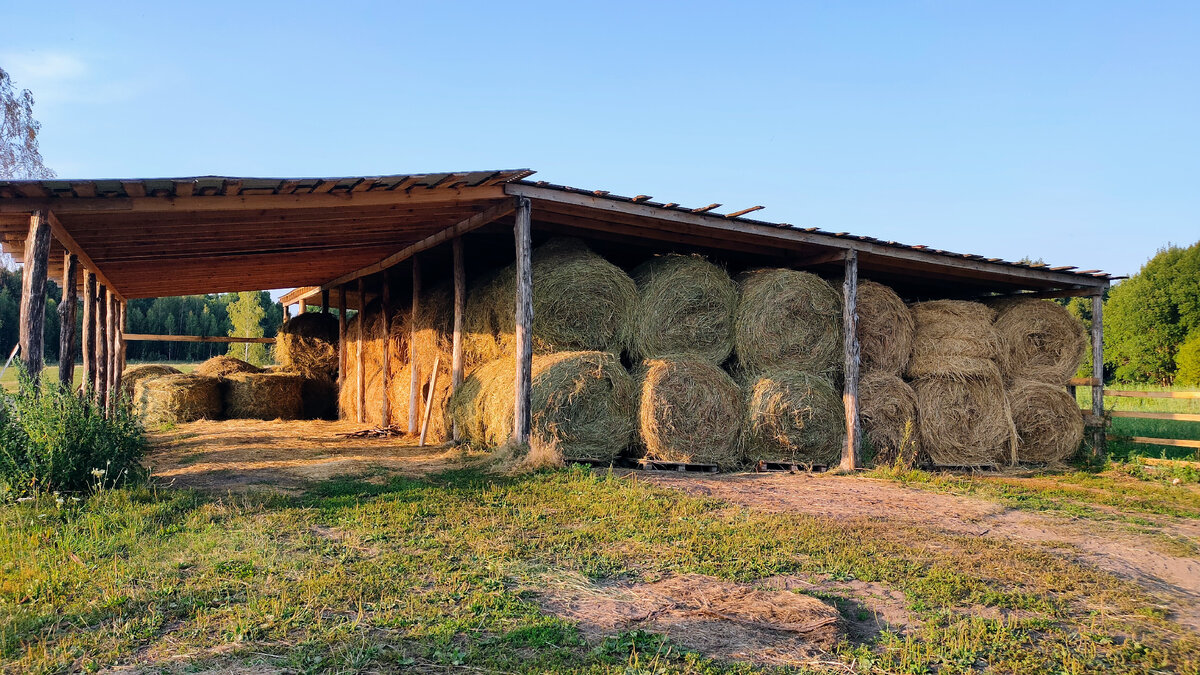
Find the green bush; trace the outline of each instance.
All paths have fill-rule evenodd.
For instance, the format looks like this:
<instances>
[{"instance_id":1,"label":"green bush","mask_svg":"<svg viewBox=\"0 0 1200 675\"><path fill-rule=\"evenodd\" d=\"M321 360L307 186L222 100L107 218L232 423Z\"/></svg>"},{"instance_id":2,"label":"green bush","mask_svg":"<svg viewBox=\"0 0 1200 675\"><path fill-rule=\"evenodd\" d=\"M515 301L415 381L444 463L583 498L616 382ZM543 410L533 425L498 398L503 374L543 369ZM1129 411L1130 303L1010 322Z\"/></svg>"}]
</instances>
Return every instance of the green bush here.
<instances>
[{"instance_id":1,"label":"green bush","mask_svg":"<svg viewBox=\"0 0 1200 675\"><path fill-rule=\"evenodd\" d=\"M147 447L143 429L137 419L122 405L110 417L90 400L56 384L40 391L22 375L18 393L0 395L0 502L40 493L59 492L86 492L146 477L140 461Z\"/></svg>"},{"instance_id":2,"label":"green bush","mask_svg":"<svg viewBox=\"0 0 1200 675\"><path fill-rule=\"evenodd\" d=\"M1200 331L1197 331L1180 345L1175 357L1177 371L1175 377L1175 384L1182 386L1200 386Z\"/></svg>"}]
</instances>

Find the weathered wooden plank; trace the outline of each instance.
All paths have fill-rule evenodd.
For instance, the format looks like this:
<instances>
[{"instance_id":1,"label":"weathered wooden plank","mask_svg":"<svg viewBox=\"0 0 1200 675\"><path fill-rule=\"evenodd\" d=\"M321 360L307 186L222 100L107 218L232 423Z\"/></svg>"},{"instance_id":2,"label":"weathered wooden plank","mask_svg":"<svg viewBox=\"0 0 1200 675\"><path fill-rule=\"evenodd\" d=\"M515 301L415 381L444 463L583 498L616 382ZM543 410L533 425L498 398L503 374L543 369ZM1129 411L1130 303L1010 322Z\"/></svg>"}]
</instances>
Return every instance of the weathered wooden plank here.
<instances>
[{"instance_id":1,"label":"weathered wooden plank","mask_svg":"<svg viewBox=\"0 0 1200 675\"><path fill-rule=\"evenodd\" d=\"M390 376L391 350L390 329L392 318L390 269L383 272L381 295L381 309L383 321L383 345L381 371L382 384L381 411L381 426L391 426L389 387Z\"/></svg>"},{"instance_id":2,"label":"weathered wooden plank","mask_svg":"<svg viewBox=\"0 0 1200 675\"><path fill-rule=\"evenodd\" d=\"M119 301L111 290L106 293L107 309L106 313L108 348L108 368L106 408L111 412L115 409L119 401L119 393L118 384L120 373L118 361L120 348L118 323L119 317Z\"/></svg>"},{"instance_id":3,"label":"weathered wooden plank","mask_svg":"<svg viewBox=\"0 0 1200 675\"><path fill-rule=\"evenodd\" d=\"M1103 384L1102 380L1091 377L1076 377L1070 379L1066 385L1073 387L1080 386L1094 386Z\"/></svg>"},{"instance_id":4,"label":"weathered wooden plank","mask_svg":"<svg viewBox=\"0 0 1200 675\"><path fill-rule=\"evenodd\" d=\"M120 299L125 299L100 269L88 254L79 244L63 225L54 212L48 210L46 212L51 230L55 239L68 251L75 254L82 265L87 268L92 270L103 284Z\"/></svg>"},{"instance_id":5,"label":"weathered wooden plank","mask_svg":"<svg viewBox=\"0 0 1200 675\"><path fill-rule=\"evenodd\" d=\"M27 374L35 385L39 384L44 363L44 332L46 303L45 290L49 264L49 254L51 238L51 228L46 210L38 210L31 214L25 248L19 316L19 340L22 361Z\"/></svg>"},{"instance_id":6,"label":"weathered wooden plank","mask_svg":"<svg viewBox=\"0 0 1200 675\"><path fill-rule=\"evenodd\" d=\"M64 257L64 268L62 280L62 295L58 309L60 321L59 360L59 381L62 386L68 389L72 388L75 364L75 333L77 310L77 293L78 259L74 254L66 253Z\"/></svg>"},{"instance_id":7,"label":"weathered wooden plank","mask_svg":"<svg viewBox=\"0 0 1200 675\"><path fill-rule=\"evenodd\" d=\"M1152 398L1200 399L1200 391L1141 391L1119 390L1105 389L1103 395L1117 397Z\"/></svg>"},{"instance_id":8,"label":"weathered wooden plank","mask_svg":"<svg viewBox=\"0 0 1200 675\"><path fill-rule=\"evenodd\" d=\"M108 400L109 350L109 338L107 316L107 288L102 284L98 284L95 301L96 305L95 317L96 321L96 354L97 358L96 379L94 383L97 405L102 409L107 409Z\"/></svg>"},{"instance_id":9,"label":"weathered wooden plank","mask_svg":"<svg viewBox=\"0 0 1200 675\"><path fill-rule=\"evenodd\" d=\"M860 421L858 407L858 391L861 350L857 333L858 319L856 305L858 281L857 255L855 250L851 249L845 253L843 292L844 384L843 395L846 437L840 465L842 470L853 471L860 466Z\"/></svg>"},{"instance_id":10,"label":"weathered wooden plank","mask_svg":"<svg viewBox=\"0 0 1200 675\"><path fill-rule=\"evenodd\" d=\"M338 325L338 387L339 395L346 382L346 352L347 324L347 299L348 291L344 285L339 288ZM348 417L348 411L339 410L339 418Z\"/></svg>"},{"instance_id":11,"label":"weathered wooden plank","mask_svg":"<svg viewBox=\"0 0 1200 675\"><path fill-rule=\"evenodd\" d=\"M83 286L83 298L82 337L81 342L83 377L82 388L85 393L89 392L94 395L94 389L96 361L95 348L96 340L95 321L94 316L95 310L96 278L93 272L85 268L83 272L84 281Z\"/></svg>"},{"instance_id":12,"label":"weathered wooden plank","mask_svg":"<svg viewBox=\"0 0 1200 675\"><path fill-rule=\"evenodd\" d=\"M516 444L529 443L531 420L532 340L533 311L531 253L531 201L519 196L516 200L516 212L514 230L516 257L515 337L516 351L515 358L516 364L513 439Z\"/></svg>"},{"instance_id":13,"label":"weathered wooden plank","mask_svg":"<svg viewBox=\"0 0 1200 675\"><path fill-rule=\"evenodd\" d=\"M1141 437L1136 436L1130 437L1124 437L1113 435L1108 435L1106 440L1122 440L1142 444L1150 444L1200 449L1200 440L1167 439L1163 438Z\"/></svg>"},{"instance_id":14,"label":"weathered wooden plank","mask_svg":"<svg viewBox=\"0 0 1200 675\"><path fill-rule=\"evenodd\" d=\"M466 281L462 237L456 237L452 242L454 297L452 351L452 393L457 392L463 381L463 324L465 311ZM461 439L457 419L453 421L452 440L458 443Z\"/></svg>"},{"instance_id":15,"label":"weathered wooden plank","mask_svg":"<svg viewBox=\"0 0 1200 675\"><path fill-rule=\"evenodd\" d=\"M1115 410L1108 413L1111 417L1118 417L1148 419L1169 420L1200 422L1200 414L1186 413L1167 413L1151 412L1129 411L1117 411Z\"/></svg>"},{"instance_id":16,"label":"weathered wooden plank","mask_svg":"<svg viewBox=\"0 0 1200 675\"><path fill-rule=\"evenodd\" d=\"M420 430L419 442L418 446L424 446L433 405L433 399L436 389L440 356L440 354L435 356L427 394L425 402L425 409Z\"/></svg>"},{"instance_id":17,"label":"weathered wooden plank","mask_svg":"<svg viewBox=\"0 0 1200 675\"><path fill-rule=\"evenodd\" d=\"M173 342L206 343L251 343L272 344L276 342L276 338L262 337L201 336L181 335L143 334L129 333L124 335L124 341L150 341Z\"/></svg>"},{"instance_id":18,"label":"weathered wooden plank","mask_svg":"<svg viewBox=\"0 0 1200 675\"><path fill-rule=\"evenodd\" d=\"M1092 297L1092 321L1091 334L1093 350L1093 372L1092 395L1092 410L1093 416L1102 418L1104 414L1103 400L1104 396L1103 380L1104 376L1103 345L1103 298L1099 293ZM1101 457L1105 454L1105 447L1106 437L1101 428L1095 428L1093 432L1093 446L1092 451L1094 456Z\"/></svg>"}]
</instances>

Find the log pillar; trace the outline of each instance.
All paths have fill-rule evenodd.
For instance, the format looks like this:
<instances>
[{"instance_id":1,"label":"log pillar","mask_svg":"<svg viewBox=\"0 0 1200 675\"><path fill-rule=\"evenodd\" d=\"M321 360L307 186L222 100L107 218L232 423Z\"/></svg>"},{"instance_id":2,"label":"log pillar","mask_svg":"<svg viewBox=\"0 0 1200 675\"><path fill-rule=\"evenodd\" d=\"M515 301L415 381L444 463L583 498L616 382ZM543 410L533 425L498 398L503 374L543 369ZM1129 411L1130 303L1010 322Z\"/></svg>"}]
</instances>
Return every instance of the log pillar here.
<instances>
[{"instance_id":1,"label":"log pillar","mask_svg":"<svg viewBox=\"0 0 1200 675\"><path fill-rule=\"evenodd\" d=\"M1103 322L1103 296L1099 294L1092 297L1092 324L1091 329L1093 366L1092 405L1092 415L1097 426L1093 426L1092 433L1093 437L1092 448L1093 455L1099 459L1106 454L1106 428L1104 418L1104 401Z\"/></svg>"},{"instance_id":2,"label":"log pillar","mask_svg":"<svg viewBox=\"0 0 1200 675\"><path fill-rule=\"evenodd\" d=\"M463 381L463 351L462 338L465 309L466 279L463 257L463 246L461 237L455 237L452 242L454 297L453 306L452 368L452 395L457 392ZM456 419L453 423L452 440L457 443L461 440L459 427Z\"/></svg>"},{"instance_id":3,"label":"log pillar","mask_svg":"<svg viewBox=\"0 0 1200 675\"><path fill-rule=\"evenodd\" d=\"M48 271L51 234L48 211L39 210L31 213L29 230L25 241L19 321L19 341L22 361L26 372L35 386L39 385L44 362L44 334L46 299L45 290Z\"/></svg>"},{"instance_id":4,"label":"log pillar","mask_svg":"<svg viewBox=\"0 0 1200 675\"><path fill-rule=\"evenodd\" d=\"M75 350L75 328L77 311L78 285L78 260L74 254L66 253L64 257L64 269L62 283L62 297L58 309L60 320L59 364L59 382L68 391L73 387Z\"/></svg>"},{"instance_id":5,"label":"log pillar","mask_svg":"<svg viewBox=\"0 0 1200 675\"><path fill-rule=\"evenodd\" d=\"M86 396L94 396L96 373L96 360L95 351L96 341L95 316L96 276L92 271L85 268L83 272L83 295L82 338L80 342L82 357L82 366L83 374L81 388Z\"/></svg>"},{"instance_id":6,"label":"log pillar","mask_svg":"<svg viewBox=\"0 0 1200 675\"><path fill-rule=\"evenodd\" d=\"M95 313L96 329L96 377L94 384L97 405L103 409L107 409L109 345L109 339L107 315L107 287L103 284L98 284L95 301L96 309Z\"/></svg>"},{"instance_id":7,"label":"log pillar","mask_svg":"<svg viewBox=\"0 0 1200 675\"><path fill-rule=\"evenodd\" d=\"M339 288L338 324L338 382L339 392L345 383L346 365L346 351L347 315L347 287L344 285Z\"/></svg>"},{"instance_id":8,"label":"log pillar","mask_svg":"<svg viewBox=\"0 0 1200 675\"><path fill-rule=\"evenodd\" d=\"M858 319L856 306L858 279L857 251L853 249L846 251L843 290L844 381L843 399L845 411L846 439L839 468L846 471L852 471L860 467L861 428L858 407L858 389L861 352L857 332Z\"/></svg>"},{"instance_id":9,"label":"log pillar","mask_svg":"<svg viewBox=\"0 0 1200 675\"><path fill-rule=\"evenodd\" d=\"M125 338L127 301L121 300L116 303L117 318L116 323L116 356L114 360L116 369L115 373L113 391L117 403L121 402L121 397L123 374L126 363L126 342Z\"/></svg>"},{"instance_id":10,"label":"log pillar","mask_svg":"<svg viewBox=\"0 0 1200 675\"><path fill-rule=\"evenodd\" d=\"M327 289L321 291L321 314L328 314L330 309L330 293Z\"/></svg>"},{"instance_id":11,"label":"log pillar","mask_svg":"<svg viewBox=\"0 0 1200 675\"><path fill-rule=\"evenodd\" d=\"M516 254L516 287L515 325L516 363L513 441L518 444L529 443L531 418L532 339L533 310L531 256L531 201L524 197L516 197L516 204L514 232Z\"/></svg>"},{"instance_id":12,"label":"log pillar","mask_svg":"<svg viewBox=\"0 0 1200 675\"><path fill-rule=\"evenodd\" d=\"M112 289L108 287L105 298L107 307L106 312L108 348L107 365L108 369L106 401L106 408L111 411L115 408L119 398L119 393L117 389L120 373L118 364L119 348L119 330L118 326L119 312L119 303Z\"/></svg>"},{"instance_id":13,"label":"log pillar","mask_svg":"<svg viewBox=\"0 0 1200 675\"><path fill-rule=\"evenodd\" d=\"M412 256L412 295L410 313L409 357L410 377L410 387L408 425L407 432L412 435L417 433L418 416L417 412L419 395L420 368L416 358L416 318L419 307L420 285L420 261L417 255Z\"/></svg>"},{"instance_id":14,"label":"log pillar","mask_svg":"<svg viewBox=\"0 0 1200 675\"><path fill-rule=\"evenodd\" d=\"M364 319L366 303L365 296L364 280L360 277L357 281L357 289L358 311L356 317L356 323L358 331L358 339L356 343L356 369L357 373L356 392L356 419L360 424L365 422L365 390L366 386L364 345L366 338L366 332Z\"/></svg>"},{"instance_id":15,"label":"log pillar","mask_svg":"<svg viewBox=\"0 0 1200 675\"><path fill-rule=\"evenodd\" d=\"M382 272L381 307L384 327L381 372L382 383L381 420L381 426L385 427L390 426L390 400L389 393L391 354L390 330L392 315L390 287L391 283L390 268Z\"/></svg>"}]
</instances>

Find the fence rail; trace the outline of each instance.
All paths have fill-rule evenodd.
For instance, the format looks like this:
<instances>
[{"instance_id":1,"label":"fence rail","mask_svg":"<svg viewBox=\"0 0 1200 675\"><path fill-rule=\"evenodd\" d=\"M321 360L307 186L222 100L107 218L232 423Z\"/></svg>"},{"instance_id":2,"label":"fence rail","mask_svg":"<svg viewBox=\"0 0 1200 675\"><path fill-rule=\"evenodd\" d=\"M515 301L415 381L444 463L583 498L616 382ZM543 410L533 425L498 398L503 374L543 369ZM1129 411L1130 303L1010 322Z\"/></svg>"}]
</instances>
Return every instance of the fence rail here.
<instances>
[{"instance_id":1,"label":"fence rail","mask_svg":"<svg viewBox=\"0 0 1200 675\"><path fill-rule=\"evenodd\" d=\"M259 337L237 337L215 336L171 335L143 334L128 333L123 336L126 341L155 341L178 342L223 343L256 343L273 344L276 340L275 338Z\"/></svg>"},{"instance_id":2,"label":"fence rail","mask_svg":"<svg viewBox=\"0 0 1200 675\"><path fill-rule=\"evenodd\" d=\"M1138 398L1192 399L1200 399L1200 391L1156 391L1114 390L1104 389L1103 396ZM1105 413L1107 417L1129 418L1200 422L1200 413L1168 413L1112 410ZM1200 450L1200 440L1130 436L1107 434L1106 439L1144 444L1192 448ZM1092 384L1093 378L1073 378L1067 386L1074 393L1074 386L1084 386ZM1081 409L1081 414L1091 422L1095 422L1090 409Z\"/></svg>"}]
</instances>

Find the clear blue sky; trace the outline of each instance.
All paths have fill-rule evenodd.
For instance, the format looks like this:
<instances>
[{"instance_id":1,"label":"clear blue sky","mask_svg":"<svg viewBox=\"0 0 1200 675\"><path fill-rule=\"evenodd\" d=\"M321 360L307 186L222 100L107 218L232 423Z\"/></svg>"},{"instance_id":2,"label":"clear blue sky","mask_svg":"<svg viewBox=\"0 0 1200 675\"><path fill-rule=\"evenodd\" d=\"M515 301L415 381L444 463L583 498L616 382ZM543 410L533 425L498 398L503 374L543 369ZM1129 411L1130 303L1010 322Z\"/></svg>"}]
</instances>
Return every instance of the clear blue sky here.
<instances>
[{"instance_id":1,"label":"clear blue sky","mask_svg":"<svg viewBox=\"0 0 1200 675\"><path fill-rule=\"evenodd\" d=\"M0 66L36 95L45 161L63 177L142 177L198 175L325 176L528 167L554 182L695 205L718 201L733 209L763 203L765 219L1014 259L1025 255L1128 275L1167 242L1189 244L1200 235L1200 2L944 2L616 3L153 3L16 4L6 7L0 35Z\"/></svg>"}]
</instances>

